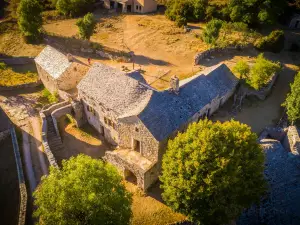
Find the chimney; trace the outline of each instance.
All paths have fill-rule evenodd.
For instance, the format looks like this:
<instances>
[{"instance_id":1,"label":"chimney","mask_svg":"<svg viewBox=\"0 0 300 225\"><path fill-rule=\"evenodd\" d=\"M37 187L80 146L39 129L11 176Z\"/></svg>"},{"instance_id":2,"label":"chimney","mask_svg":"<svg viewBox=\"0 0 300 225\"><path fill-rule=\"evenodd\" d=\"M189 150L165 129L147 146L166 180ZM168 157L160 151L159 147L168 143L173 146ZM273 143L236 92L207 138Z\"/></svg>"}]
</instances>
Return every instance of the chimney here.
<instances>
[{"instance_id":1,"label":"chimney","mask_svg":"<svg viewBox=\"0 0 300 225\"><path fill-rule=\"evenodd\" d=\"M170 83L170 91L174 92L175 94L179 94L179 78L175 75L171 78Z\"/></svg>"},{"instance_id":2,"label":"chimney","mask_svg":"<svg viewBox=\"0 0 300 225\"><path fill-rule=\"evenodd\" d=\"M68 53L67 56L67 58L69 62L73 62L74 58L73 58L72 54Z\"/></svg>"}]
</instances>

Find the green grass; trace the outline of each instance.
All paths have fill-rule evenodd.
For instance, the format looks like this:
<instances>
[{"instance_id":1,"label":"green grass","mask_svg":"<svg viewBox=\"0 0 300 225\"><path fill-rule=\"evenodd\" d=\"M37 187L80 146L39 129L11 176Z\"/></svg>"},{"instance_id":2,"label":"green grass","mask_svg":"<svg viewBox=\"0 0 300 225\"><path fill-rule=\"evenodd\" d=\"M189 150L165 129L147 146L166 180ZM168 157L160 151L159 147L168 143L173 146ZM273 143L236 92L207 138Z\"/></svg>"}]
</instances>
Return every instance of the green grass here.
<instances>
[{"instance_id":1,"label":"green grass","mask_svg":"<svg viewBox=\"0 0 300 225\"><path fill-rule=\"evenodd\" d=\"M38 81L38 77L37 73L29 72L22 73L14 71L11 67L9 67L3 63L1 61L0 66L0 86L10 87L11 86L21 85L23 84L36 82Z\"/></svg>"}]
</instances>

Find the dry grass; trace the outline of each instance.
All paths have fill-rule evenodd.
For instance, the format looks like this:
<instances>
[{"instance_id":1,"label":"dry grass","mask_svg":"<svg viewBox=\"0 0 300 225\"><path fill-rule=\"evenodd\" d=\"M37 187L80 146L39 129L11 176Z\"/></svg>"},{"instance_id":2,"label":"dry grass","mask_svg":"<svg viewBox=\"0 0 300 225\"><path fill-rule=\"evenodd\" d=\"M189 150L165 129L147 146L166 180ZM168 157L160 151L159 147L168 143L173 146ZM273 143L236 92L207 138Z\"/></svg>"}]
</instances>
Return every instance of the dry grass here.
<instances>
[{"instance_id":1,"label":"dry grass","mask_svg":"<svg viewBox=\"0 0 300 225\"><path fill-rule=\"evenodd\" d=\"M37 74L32 72L22 73L15 72L12 68L7 67L6 69L0 69L0 86L7 86L5 87L20 85L28 83L38 82L38 76Z\"/></svg>"},{"instance_id":2,"label":"dry grass","mask_svg":"<svg viewBox=\"0 0 300 225\"><path fill-rule=\"evenodd\" d=\"M138 188L137 190L136 186L130 183L126 182L125 185L128 191L133 192L133 203L132 208L133 214L132 225L164 225L173 223L185 220L187 218L181 214L173 212L170 208L153 198L149 196L145 196Z\"/></svg>"}]
</instances>

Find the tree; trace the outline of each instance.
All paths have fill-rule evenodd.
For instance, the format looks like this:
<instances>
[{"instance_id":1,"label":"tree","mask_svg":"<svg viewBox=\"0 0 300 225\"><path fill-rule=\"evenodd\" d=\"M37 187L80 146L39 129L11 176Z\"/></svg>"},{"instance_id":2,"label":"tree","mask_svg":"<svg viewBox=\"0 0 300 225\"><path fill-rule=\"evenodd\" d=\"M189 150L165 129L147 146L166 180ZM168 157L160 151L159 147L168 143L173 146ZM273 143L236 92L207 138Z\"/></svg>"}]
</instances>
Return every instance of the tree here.
<instances>
[{"instance_id":1,"label":"tree","mask_svg":"<svg viewBox=\"0 0 300 225\"><path fill-rule=\"evenodd\" d=\"M294 81L292 85L291 83L291 91L292 92L288 93L285 103L282 105L286 107L287 111L288 118L292 123L295 122L300 119L300 78L300 71L296 76Z\"/></svg>"},{"instance_id":2,"label":"tree","mask_svg":"<svg viewBox=\"0 0 300 225\"><path fill-rule=\"evenodd\" d=\"M286 0L230 0L228 6L230 13L230 19L235 22L243 22L249 24L270 24L274 23L281 14L283 14L287 6Z\"/></svg>"},{"instance_id":3,"label":"tree","mask_svg":"<svg viewBox=\"0 0 300 225\"><path fill-rule=\"evenodd\" d=\"M272 31L268 36L258 39L254 44L254 45L258 50L265 51L270 51L276 53L280 52L284 47L285 41L284 32L281 30L274 30L276 31Z\"/></svg>"},{"instance_id":4,"label":"tree","mask_svg":"<svg viewBox=\"0 0 300 225\"><path fill-rule=\"evenodd\" d=\"M175 211L188 215L189 219L202 225L225 224L234 219L247 207L248 207L254 202L259 202L260 196L264 193L266 185L263 174L264 166L264 155L262 150L257 141L257 135L251 132L250 126L234 121L229 121L224 123L218 122L214 123L207 120L202 120L198 123L194 123L190 125L185 133L179 133L175 139L168 142L167 150L163 158L161 179L163 192L162 196L165 202Z\"/></svg>"},{"instance_id":5,"label":"tree","mask_svg":"<svg viewBox=\"0 0 300 225\"><path fill-rule=\"evenodd\" d=\"M79 30L80 37L83 39L85 39L89 40L92 35L94 32L96 25L96 21L93 14L92 13L88 13L82 18L77 21L76 25L78 26Z\"/></svg>"},{"instance_id":6,"label":"tree","mask_svg":"<svg viewBox=\"0 0 300 225\"><path fill-rule=\"evenodd\" d=\"M18 24L21 31L23 35L27 41L35 41L39 39L40 38L42 23L42 18L41 14L42 12L42 8L38 0L21 0L21 1L18 7Z\"/></svg>"},{"instance_id":7,"label":"tree","mask_svg":"<svg viewBox=\"0 0 300 225\"><path fill-rule=\"evenodd\" d=\"M244 79L245 77L247 78L250 71L250 67L249 66L245 61L242 60L240 61L234 66L233 71L234 72L238 74L240 78L240 79Z\"/></svg>"},{"instance_id":8,"label":"tree","mask_svg":"<svg viewBox=\"0 0 300 225\"><path fill-rule=\"evenodd\" d=\"M207 24L203 32L202 37L203 41L207 43L208 44L214 45L216 42L219 36L220 30L223 24L223 21L216 19L214 19L207 23Z\"/></svg>"},{"instance_id":9,"label":"tree","mask_svg":"<svg viewBox=\"0 0 300 225\"><path fill-rule=\"evenodd\" d=\"M70 16L72 17L80 15L87 12L88 10L92 8L92 6L95 2L95 0L57 0L56 5L57 10L62 14L66 16ZM55 0L53 2L55 5Z\"/></svg>"},{"instance_id":10,"label":"tree","mask_svg":"<svg viewBox=\"0 0 300 225\"><path fill-rule=\"evenodd\" d=\"M114 224L118 225L129 224L132 213L131 208L132 199L131 194L127 192L122 182L122 178L114 167L99 160L81 154L66 161L62 161L62 170L50 166L50 172L47 177L43 177L40 185L34 193L35 201L35 205L39 208L34 212L34 216L39 217L43 224L92 224Z\"/></svg>"},{"instance_id":11,"label":"tree","mask_svg":"<svg viewBox=\"0 0 300 225\"><path fill-rule=\"evenodd\" d=\"M273 62L264 58L263 54L260 54L257 58L254 65L253 66L250 71L250 75L248 80L247 78L247 83L255 89L257 90L261 88L267 84L270 80L273 75L278 72L281 68L280 64L278 63Z\"/></svg>"}]
</instances>

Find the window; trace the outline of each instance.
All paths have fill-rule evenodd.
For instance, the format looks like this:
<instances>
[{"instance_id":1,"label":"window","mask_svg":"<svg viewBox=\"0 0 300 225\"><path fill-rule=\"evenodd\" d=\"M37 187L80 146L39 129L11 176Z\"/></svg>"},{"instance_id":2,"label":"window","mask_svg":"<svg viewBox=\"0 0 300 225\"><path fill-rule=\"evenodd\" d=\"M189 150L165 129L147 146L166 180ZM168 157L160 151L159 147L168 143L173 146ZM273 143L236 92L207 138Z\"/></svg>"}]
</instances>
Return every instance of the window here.
<instances>
[{"instance_id":1,"label":"window","mask_svg":"<svg viewBox=\"0 0 300 225\"><path fill-rule=\"evenodd\" d=\"M104 118L104 123L107 124L108 124L108 120L105 116Z\"/></svg>"},{"instance_id":2,"label":"window","mask_svg":"<svg viewBox=\"0 0 300 225\"><path fill-rule=\"evenodd\" d=\"M141 11L141 6L139 6L139 10Z\"/></svg>"},{"instance_id":3,"label":"window","mask_svg":"<svg viewBox=\"0 0 300 225\"><path fill-rule=\"evenodd\" d=\"M141 153L141 142L137 140L133 139L133 150L137 152Z\"/></svg>"},{"instance_id":4,"label":"window","mask_svg":"<svg viewBox=\"0 0 300 225\"><path fill-rule=\"evenodd\" d=\"M135 131L138 132L139 132L139 128L137 127L135 127Z\"/></svg>"},{"instance_id":5,"label":"window","mask_svg":"<svg viewBox=\"0 0 300 225\"><path fill-rule=\"evenodd\" d=\"M136 10L138 10L138 5L136 5Z\"/></svg>"}]
</instances>

